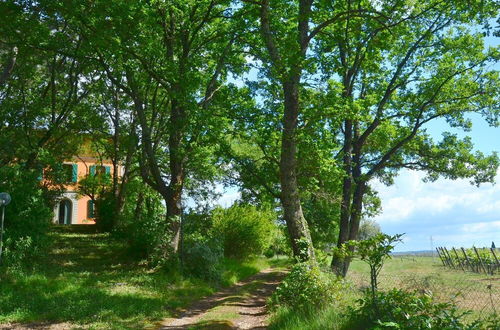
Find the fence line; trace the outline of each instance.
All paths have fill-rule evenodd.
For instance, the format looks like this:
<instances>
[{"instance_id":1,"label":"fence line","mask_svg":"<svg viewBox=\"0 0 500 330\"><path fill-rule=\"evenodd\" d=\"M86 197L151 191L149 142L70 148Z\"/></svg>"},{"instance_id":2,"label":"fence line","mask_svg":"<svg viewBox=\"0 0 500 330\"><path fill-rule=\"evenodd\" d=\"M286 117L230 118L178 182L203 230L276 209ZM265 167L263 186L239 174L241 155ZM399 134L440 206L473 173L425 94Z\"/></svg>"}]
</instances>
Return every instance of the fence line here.
<instances>
[{"instance_id":1,"label":"fence line","mask_svg":"<svg viewBox=\"0 0 500 330\"><path fill-rule=\"evenodd\" d=\"M490 248L483 248L480 250L474 246L472 248L467 250L461 246L462 257L453 246L451 249L453 256L446 247L437 247L436 250L444 266L453 269L460 269L463 271L471 271L477 273L484 273L490 275L496 274L500 272L500 262L495 251L497 249L492 247Z\"/></svg>"}]
</instances>

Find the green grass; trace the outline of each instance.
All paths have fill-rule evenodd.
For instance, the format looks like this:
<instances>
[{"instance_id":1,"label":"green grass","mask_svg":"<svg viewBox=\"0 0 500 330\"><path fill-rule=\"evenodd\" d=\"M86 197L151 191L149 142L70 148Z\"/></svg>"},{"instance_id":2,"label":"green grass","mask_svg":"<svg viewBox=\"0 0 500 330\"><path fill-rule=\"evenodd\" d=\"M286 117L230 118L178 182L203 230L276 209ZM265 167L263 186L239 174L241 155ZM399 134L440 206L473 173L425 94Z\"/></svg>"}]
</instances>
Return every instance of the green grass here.
<instances>
[{"instance_id":1,"label":"green grass","mask_svg":"<svg viewBox=\"0 0 500 330\"><path fill-rule=\"evenodd\" d=\"M243 262L231 259L225 259L223 263L223 267L224 271L222 275L222 281L221 281L224 286L230 286L234 284L240 280L248 277L258 272L263 269L271 267L279 269L289 268L291 262L288 257L276 257L271 259L261 258L256 258L252 260L246 261Z\"/></svg>"},{"instance_id":2,"label":"green grass","mask_svg":"<svg viewBox=\"0 0 500 330\"><path fill-rule=\"evenodd\" d=\"M436 298L441 301L453 301L460 309L473 311L466 319L470 321L479 318L486 319L493 311L493 306L500 307L500 277L448 269L443 267L438 258L424 257L395 257L386 261L379 277L379 289L400 288L425 292L431 291ZM367 264L358 260L353 260L347 278L352 284L352 289L345 292L343 303L328 307L323 310L298 313L291 311L286 308L280 308L272 315L269 329L273 330L284 329L288 330L311 329L330 329L334 330L349 329L348 320L346 316L347 306L356 306L356 300L362 296L361 289L369 287L369 268Z\"/></svg>"},{"instance_id":3,"label":"green grass","mask_svg":"<svg viewBox=\"0 0 500 330\"><path fill-rule=\"evenodd\" d=\"M286 308L279 308L272 316L270 320L269 330L279 330L283 329L290 330L302 330L306 329L313 330L336 330L343 329L343 327L346 322L346 312L344 307L335 306L318 311L305 312L299 313L293 311Z\"/></svg>"},{"instance_id":4,"label":"green grass","mask_svg":"<svg viewBox=\"0 0 500 330\"><path fill-rule=\"evenodd\" d=\"M386 262L379 276L379 285L380 289L401 288L411 290L431 292L437 300L445 302L453 301L460 309L473 311L472 317L483 317L494 312L494 306L500 305L500 276L493 276L444 268L438 258L426 257L394 257ZM348 277L359 287L369 287L369 269L366 263L357 260L353 262Z\"/></svg>"},{"instance_id":5,"label":"green grass","mask_svg":"<svg viewBox=\"0 0 500 330\"><path fill-rule=\"evenodd\" d=\"M0 323L20 323L43 322L55 323L64 322L96 329L116 329L153 327L158 320L171 316L194 301L217 290L219 285L196 279L184 278L176 272L154 271L137 261L130 258L124 245L112 239L108 235L92 232L92 227L56 227L53 233L55 244L50 253L36 264L33 271L22 273L13 273L0 275ZM226 260L224 264L223 285L230 285L263 269L269 267L269 262L260 258L244 263Z\"/></svg>"}]
</instances>

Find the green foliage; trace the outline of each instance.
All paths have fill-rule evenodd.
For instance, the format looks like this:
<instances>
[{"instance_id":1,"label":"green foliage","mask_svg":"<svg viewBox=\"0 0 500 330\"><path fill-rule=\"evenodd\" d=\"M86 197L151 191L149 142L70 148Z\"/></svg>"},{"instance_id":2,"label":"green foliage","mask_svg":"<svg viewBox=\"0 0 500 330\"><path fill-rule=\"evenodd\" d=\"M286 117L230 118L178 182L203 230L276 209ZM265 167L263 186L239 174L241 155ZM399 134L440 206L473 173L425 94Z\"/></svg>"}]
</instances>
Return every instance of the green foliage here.
<instances>
[{"instance_id":1,"label":"green foliage","mask_svg":"<svg viewBox=\"0 0 500 330\"><path fill-rule=\"evenodd\" d=\"M118 225L114 233L117 237L127 242L131 253L139 257L148 258L154 264L163 262L167 252L161 249L167 245L167 228L165 216L165 209L162 203L162 199L158 194L138 180L134 180L129 183L124 209L120 217Z\"/></svg>"},{"instance_id":2,"label":"green foliage","mask_svg":"<svg viewBox=\"0 0 500 330\"><path fill-rule=\"evenodd\" d=\"M234 205L227 209L217 208L212 212L213 222L213 236L222 239L224 250L224 255L231 258L244 259L256 255L262 254L270 245L273 232L277 230L274 222L276 218L272 211L259 210L255 207L250 205Z\"/></svg>"},{"instance_id":3,"label":"green foliage","mask_svg":"<svg viewBox=\"0 0 500 330\"><path fill-rule=\"evenodd\" d=\"M268 248L264 251L264 255L269 258L275 256L282 255L291 256L292 252L290 247L290 243L287 233L286 235L286 230L287 230L286 226L281 225L277 225L277 228L269 233L270 237L270 244Z\"/></svg>"},{"instance_id":4,"label":"green foliage","mask_svg":"<svg viewBox=\"0 0 500 330\"><path fill-rule=\"evenodd\" d=\"M376 300L375 295L378 285L378 276L386 259L391 258L390 254L394 248L394 244L401 241L402 234L397 234L392 236L380 233L368 239L361 241L349 241L343 244L341 248L335 251L336 257L345 258L357 257L368 264L370 268L371 289L373 297L373 303Z\"/></svg>"},{"instance_id":5,"label":"green foliage","mask_svg":"<svg viewBox=\"0 0 500 330\"><path fill-rule=\"evenodd\" d=\"M117 221L119 215L115 214L116 212L116 200L115 196L112 191L107 191L98 196L96 201L95 210L95 220L96 224L101 231L106 232L110 232L114 228Z\"/></svg>"},{"instance_id":6,"label":"green foliage","mask_svg":"<svg viewBox=\"0 0 500 330\"><path fill-rule=\"evenodd\" d=\"M17 268L31 264L33 260L43 255L50 241L47 234L53 214L53 213L47 202L45 194L39 184L37 171L31 171L19 165L15 165L7 167L0 167L0 191L10 193L12 200L10 204L5 208L4 243L1 268Z\"/></svg>"},{"instance_id":7,"label":"green foliage","mask_svg":"<svg viewBox=\"0 0 500 330\"><path fill-rule=\"evenodd\" d=\"M364 298L359 301L359 307L351 308L350 313L351 322L348 328L353 329L447 329L449 330L483 329L483 326L478 321L467 324L463 317L469 313L459 311L453 304L436 302L430 294L419 294L415 292L410 292L398 289L394 289L387 292L377 292L376 297L377 303L376 308L373 303L371 295L368 291Z\"/></svg>"},{"instance_id":8,"label":"green foliage","mask_svg":"<svg viewBox=\"0 0 500 330\"><path fill-rule=\"evenodd\" d=\"M222 272L222 267L221 263L224 257L222 244L217 240L204 237L200 235L192 235L183 241L181 258L182 262L182 270L186 275L213 281L217 282L221 280Z\"/></svg>"},{"instance_id":9,"label":"green foliage","mask_svg":"<svg viewBox=\"0 0 500 330\"><path fill-rule=\"evenodd\" d=\"M317 266L310 263L298 263L292 267L291 271L278 287L270 299L269 305L275 310L279 307L285 307L295 311L302 311L309 310L316 311L328 305L341 300L345 284L330 274L324 273Z\"/></svg>"}]
</instances>

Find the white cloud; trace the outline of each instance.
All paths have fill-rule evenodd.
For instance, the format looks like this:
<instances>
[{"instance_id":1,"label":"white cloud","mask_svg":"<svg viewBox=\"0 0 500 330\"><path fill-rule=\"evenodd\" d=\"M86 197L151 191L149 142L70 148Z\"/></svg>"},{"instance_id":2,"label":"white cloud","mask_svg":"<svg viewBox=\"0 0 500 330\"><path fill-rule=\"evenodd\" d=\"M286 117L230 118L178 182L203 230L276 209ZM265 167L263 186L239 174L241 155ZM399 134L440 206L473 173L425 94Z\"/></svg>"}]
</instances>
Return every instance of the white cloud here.
<instances>
[{"instance_id":1,"label":"white cloud","mask_svg":"<svg viewBox=\"0 0 500 330\"><path fill-rule=\"evenodd\" d=\"M485 184L479 188L470 184L467 180L453 180L440 179L435 182L426 183L422 182L424 174L420 172L410 171L404 171L393 186L386 187L379 183L375 183L375 188L379 191L382 202L383 213L375 219L381 223L388 222L403 222L417 213L424 213L438 216L451 210L467 207L468 210L487 215L498 214L500 211L500 186L489 184ZM496 177L500 181L500 174Z\"/></svg>"},{"instance_id":2,"label":"white cloud","mask_svg":"<svg viewBox=\"0 0 500 330\"><path fill-rule=\"evenodd\" d=\"M402 171L394 186L386 187L379 183L374 184L381 198L383 211L376 219L382 226L382 230L390 234L399 233L406 233L412 239L405 239L403 244L397 247L398 251L429 249L431 235L435 246L460 246L469 247L473 245L480 246L488 246L495 240L500 244L500 185L485 184L478 188L470 184L468 180L453 180L440 179L435 182L426 183L422 182L424 174L420 172L410 171ZM500 171L496 178L500 182Z\"/></svg>"},{"instance_id":3,"label":"white cloud","mask_svg":"<svg viewBox=\"0 0 500 330\"><path fill-rule=\"evenodd\" d=\"M500 221L492 221L490 222L483 222L468 224L463 225L462 227L462 231L466 233L489 233L493 231L500 231Z\"/></svg>"}]
</instances>

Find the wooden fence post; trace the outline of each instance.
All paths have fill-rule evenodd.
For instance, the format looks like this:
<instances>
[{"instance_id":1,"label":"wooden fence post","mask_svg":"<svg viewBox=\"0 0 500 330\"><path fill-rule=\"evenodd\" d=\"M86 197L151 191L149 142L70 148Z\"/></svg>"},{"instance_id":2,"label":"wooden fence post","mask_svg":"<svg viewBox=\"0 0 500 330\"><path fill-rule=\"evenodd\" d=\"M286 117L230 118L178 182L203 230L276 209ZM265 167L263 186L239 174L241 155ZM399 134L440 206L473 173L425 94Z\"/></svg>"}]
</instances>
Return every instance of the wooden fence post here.
<instances>
[{"instance_id":1,"label":"wooden fence post","mask_svg":"<svg viewBox=\"0 0 500 330\"><path fill-rule=\"evenodd\" d=\"M440 247L440 250L446 264L446 266L451 268L451 265L448 257L445 252L443 247Z\"/></svg>"},{"instance_id":2,"label":"wooden fence post","mask_svg":"<svg viewBox=\"0 0 500 330\"><path fill-rule=\"evenodd\" d=\"M475 246L473 246L473 248L477 256L481 266L482 266L483 269L486 274L488 273L486 268L481 257L480 256Z\"/></svg>"},{"instance_id":3,"label":"wooden fence post","mask_svg":"<svg viewBox=\"0 0 500 330\"><path fill-rule=\"evenodd\" d=\"M495 249L493 248L491 248L491 251L495 259L497 264L497 268L500 269L500 262L497 256L496 257Z\"/></svg>"},{"instance_id":4,"label":"wooden fence post","mask_svg":"<svg viewBox=\"0 0 500 330\"><path fill-rule=\"evenodd\" d=\"M462 246L461 248L462 252L464 255L465 261L466 259L467 265L468 265L470 270L473 271L474 271L472 264L471 264L464 248Z\"/></svg>"},{"instance_id":5,"label":"wooden fence post","mask_svg":"<svg viewBox=\"0 0 500 330\"><path fill-rule=\"evenodd\" d=\"M457 258L457 262L458 262L462 270L465 271L463 264L460 258L459 257L457 252L455 248L453 247L452 249L454 253Z\"/></svg>"},{"instance_id":6,"label":"wooden fence post","mask_svg":"<svg viewBox=\"0 0 500 330\"><path fill-rule=\"evenodd\" d=\"M447 266L445 261L443 257L442 257L438 246L436 249L438 253L438 255L440 259L445 267Z\"/></svg>"},{"instance_id":7,"label":"wooden fence post","mask_svg":"<svg viewBox=\"0 0 500 330\"><path fill-rule=\"evenodd\" d=\"M454 269L456 268L454 263L451 257L451 256L448 251L446 247L444 247L444 251L445 251L448 257L452 268Z\"/></svg>"}]
</instances>

